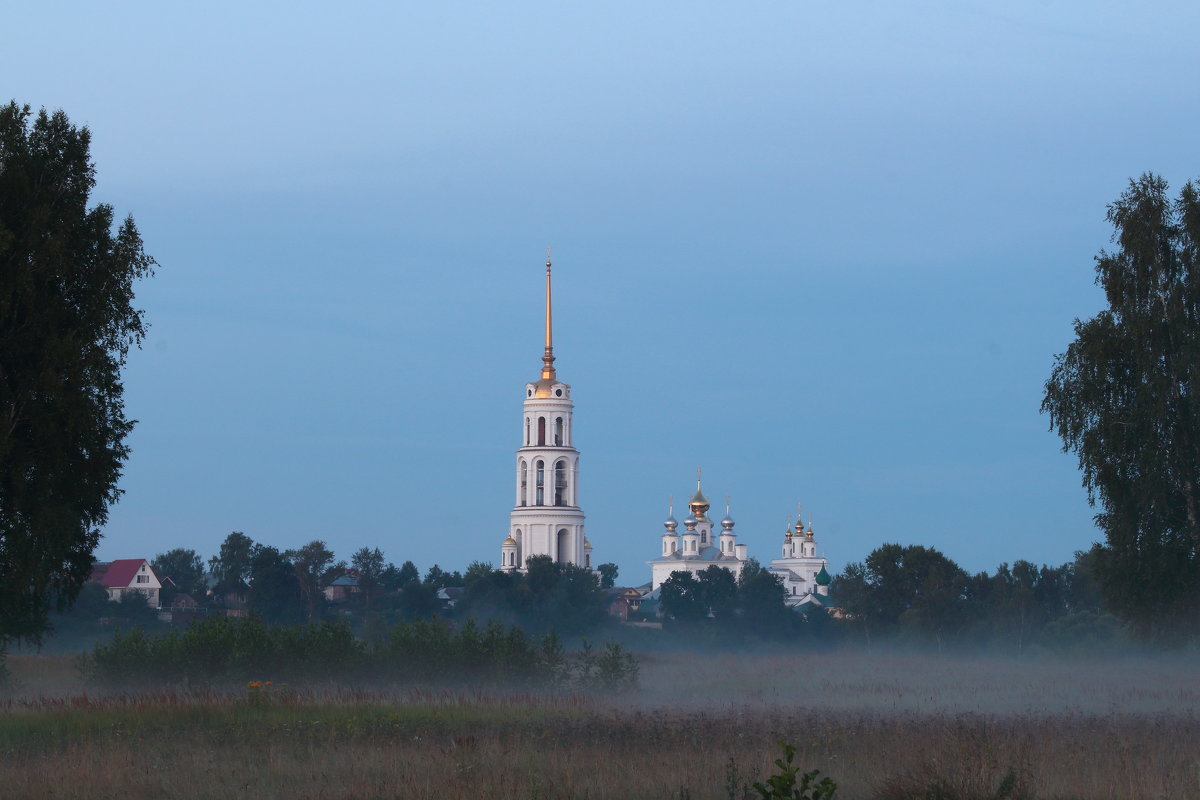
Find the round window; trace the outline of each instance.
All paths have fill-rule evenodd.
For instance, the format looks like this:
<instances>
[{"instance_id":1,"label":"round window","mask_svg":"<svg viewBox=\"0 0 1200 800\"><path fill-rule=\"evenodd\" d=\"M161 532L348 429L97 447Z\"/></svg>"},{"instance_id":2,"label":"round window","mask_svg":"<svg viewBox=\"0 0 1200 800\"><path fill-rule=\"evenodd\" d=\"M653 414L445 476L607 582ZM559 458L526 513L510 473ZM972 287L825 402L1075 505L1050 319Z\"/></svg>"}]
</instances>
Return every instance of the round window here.
<instances>
[{"instance_id":1,"label":"round window","mask_svg":"<svg viewBox=\"0 0 1200 800\"><path fill-rule=\"evenodd\" d=\"M527 395L528 397L532 397L533 392L531 391L533 390L527 390Z\"/></svg>"},{"instance_id":2,"label":"round window","mask_svg":"<svg viewBox=\"0 0 1200 800\"><path fill-rule=\"evenodd\" d=\"M556 395L561 397L563 393L561 389L557 389L559 390L556 390Z\"/></svg>"}]
</instances>

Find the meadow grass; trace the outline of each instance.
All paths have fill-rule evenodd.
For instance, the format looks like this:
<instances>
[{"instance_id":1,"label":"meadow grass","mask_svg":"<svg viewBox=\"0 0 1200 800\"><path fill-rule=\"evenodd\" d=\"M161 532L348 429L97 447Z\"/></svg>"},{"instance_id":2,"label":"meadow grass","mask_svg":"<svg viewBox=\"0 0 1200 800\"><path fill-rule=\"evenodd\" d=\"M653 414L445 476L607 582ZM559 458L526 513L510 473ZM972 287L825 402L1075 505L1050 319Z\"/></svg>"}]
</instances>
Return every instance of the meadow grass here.
<instances>
[{"instance_id":1,"label":"meadow grass","mask_svg":"<svg viewBox=\"0 0 1200 800\"><path fill-rule=\"evenodd\" d=\"M750 784L770 774L782 740L798 747L796 764L834 778L842 799L924 797L928 786L940 785L943 798L989 797L1013 773L1015 796L1037 798L1200 798L1200 703L1195 670L1188 661L1036 662L849 654L709 656L677 655L645 657L641 692L612 696L517 691L316 684L258 689L236 686L96 694L70 683L63 666L12 664L26 685L0 707L0 783L7 797L139 797L690 798L751 798Z\"/></svg>"}]
</instances>

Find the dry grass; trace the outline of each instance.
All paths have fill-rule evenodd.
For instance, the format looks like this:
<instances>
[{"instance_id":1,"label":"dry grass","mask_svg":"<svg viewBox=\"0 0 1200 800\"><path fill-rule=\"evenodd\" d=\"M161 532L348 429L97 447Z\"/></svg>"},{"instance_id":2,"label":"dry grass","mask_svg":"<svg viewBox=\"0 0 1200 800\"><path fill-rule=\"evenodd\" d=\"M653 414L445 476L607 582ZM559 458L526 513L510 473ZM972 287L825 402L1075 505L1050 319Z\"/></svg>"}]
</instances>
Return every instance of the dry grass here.
<instances>
[{"instance_id":1,"label":"dry grass","mask_svg":"<svg viewBox=\"0 0 1200 800\"><path fill-rule=\"evenodd\" d=\"M682 656L648 658L643 665L645 690L634 698L610 699L511 693L442 692L324 687L279 691L257 707L239 691L93 696L62 690L61 674L49 693L32 682L0 714L0 784L8 797L354 798L363 797L464 798L742 798L751 780L765 776L782 739L799 747L798 763L834 777L841 797L898 800L941 780L950 797L983 797L1014 770L1027 796L1042 798L1200 798L1200 700L1195 669L1183 661L1034 664L980 659L945 660L832 655L703 658Z\"/></svg>"}]
</instances>

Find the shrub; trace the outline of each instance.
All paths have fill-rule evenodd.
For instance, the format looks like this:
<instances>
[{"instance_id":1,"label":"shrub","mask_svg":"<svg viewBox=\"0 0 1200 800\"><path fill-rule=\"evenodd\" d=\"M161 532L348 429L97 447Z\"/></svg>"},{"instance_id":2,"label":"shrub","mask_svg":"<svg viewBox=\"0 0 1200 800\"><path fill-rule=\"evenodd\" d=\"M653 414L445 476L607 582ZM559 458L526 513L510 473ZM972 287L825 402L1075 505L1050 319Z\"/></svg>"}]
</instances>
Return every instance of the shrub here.
<instances>
[{"instance_id":1,"label":"shrub","mask_svg":"<svg viewBox=\"0 0 1200 800\"><path fill-rule=\"evenodd\" d=\"M793 765L796 748L789 744L782 744L785 757L774 762L780 771L776 775L769 777L765 783L755 782L753 786L763 800L834 800L836 793L836 784L827 776L814 784L819 771L815 770L802 774L797 784L798 767Z\"/></svg>"}]
</instances>

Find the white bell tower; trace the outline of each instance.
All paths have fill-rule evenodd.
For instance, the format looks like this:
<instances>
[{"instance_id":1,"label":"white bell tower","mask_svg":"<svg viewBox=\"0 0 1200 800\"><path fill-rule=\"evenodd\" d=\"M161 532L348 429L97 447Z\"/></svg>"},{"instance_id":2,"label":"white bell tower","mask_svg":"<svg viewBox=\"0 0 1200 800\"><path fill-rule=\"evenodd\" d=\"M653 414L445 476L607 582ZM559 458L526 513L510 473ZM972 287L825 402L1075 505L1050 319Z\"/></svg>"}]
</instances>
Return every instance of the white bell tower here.
<instances>
[{"instance_id":1,"label":"white bell tower","mask_svg":"<svg viewBox=\"0 0 1200 800\"><path fill-rule=\"evenodd\" d=\"M579 453L573 445L573 404L570 399L570 386L556 379L552 340L551 262L548 257L546 264L545 307L545 346L540 380L525 385L520 449L516 453L516 482L515 505L511 513L509 532L502 546L500 569L507 571L522 569L530 556L547 555L556 562L591 568L591 548L584 535L584 515L578 504Z\"/></svg>"}]
</instances>

